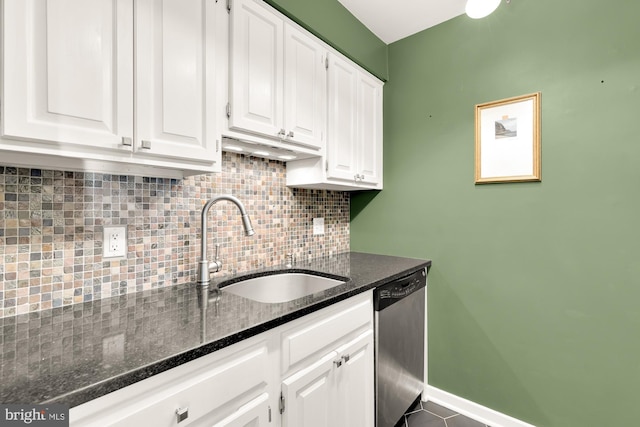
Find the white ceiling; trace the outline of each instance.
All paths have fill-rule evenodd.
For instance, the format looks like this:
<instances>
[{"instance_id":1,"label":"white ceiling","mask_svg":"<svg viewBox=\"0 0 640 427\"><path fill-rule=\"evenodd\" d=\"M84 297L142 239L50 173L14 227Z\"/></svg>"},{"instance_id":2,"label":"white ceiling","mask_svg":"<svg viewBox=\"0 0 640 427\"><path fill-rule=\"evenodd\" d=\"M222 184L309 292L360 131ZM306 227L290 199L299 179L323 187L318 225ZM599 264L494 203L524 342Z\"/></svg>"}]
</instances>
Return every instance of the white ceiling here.
<instances>
[{"instance_id":1,"label":"white ceiling","mask_svg":"<svg viewBox=\"0 0 640 427\"><path fill-rule=\"evenodd\" d=\"M460 15L464 13L466 0L337 0L371 31L387 44L391 43Z\"/></svg>"}]
</instances>

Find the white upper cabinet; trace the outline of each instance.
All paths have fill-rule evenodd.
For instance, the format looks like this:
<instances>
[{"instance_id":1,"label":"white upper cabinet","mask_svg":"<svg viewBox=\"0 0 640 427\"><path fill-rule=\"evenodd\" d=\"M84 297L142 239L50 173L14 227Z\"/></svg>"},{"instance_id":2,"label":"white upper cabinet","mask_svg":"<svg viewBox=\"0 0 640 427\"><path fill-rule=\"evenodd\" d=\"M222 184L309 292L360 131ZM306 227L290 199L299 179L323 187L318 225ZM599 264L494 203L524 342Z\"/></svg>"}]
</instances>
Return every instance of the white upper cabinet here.
<instances>
[{"instance_id":1,"label":"white upper cabinet","mask_svg":"<svg viewBox=\"0 0 640 427\"><path fill-rule=\"evenodd\" d=\"M325 89L326 73L324 64L326 49L316 39L300 30L261 1L249 0L234 0L231 7L230 35L229 104L229 129L258 135L283 143L296 144L320 150L324 143L325 111Z\"/></svg>"},{"instance_id":2,"label":"white upper cabinet","mask_svg":"<svg viewBox=\"0 0 640 427\"><path fill-rule=\"evenodd\" d=\"M287 185L291 187L316 188L342 190L382 189L383 183L382 172L383 136L382 132L383 92L383 83L340 55L332 53L329 57L328 78L328 125L326 154L324 159L304 159L287 162Z\"/></svg>"},{"instance_id":3,"label":"white upper cabinet","mask_svg":"<svg viewBox=\"0 0 640 427\"><path fill-rule=\"evenodd\" d=\"M326 72L325 61L327 57L327 50L314 38L291 25L287 25L285 29L284 120L285 138L311 147L322 148L325 142L326 106Z\"/></svg>"},{"instance_id":4,"label":"white upper cabinet","mask_svg":"<svg viewBox=\"0 0 640 427\"><path fill-rule=\"evenodd\" d=\"M215 0L4 0L3 20L2 135L0 146L5 161L19 165L179 177L185 174L219 171L221 157L215 123Z\"/></svg>"},{"instance_id":5,"label":"white upper cabinet","mask_svg":"<svg viewBox=\"0 0 640 427\"><path fill-rule=\"evenodd\" d=\"M230 127L238 129L276 137L281 129L283 94L283 20L266 8L258 5L252 0L235 0L231 9L230 96Z\"/></svg>"},{"instance_id":6,"label":"white upper cabinet","mask_svg":"<svg viewBox=\"0 0 640 427\"><path fill-rule=\"evenodd\" d=\"M122 138L133 138L133 3L124 1L57 0L48 2L35 0L5 0L4 4L3 21L4 56L2 134L6 137L36 140L49 145L60 143L83 146L88 144L105 149L123 149Z\"/></svg>"},{"instance_id":7,"label":"white upper cabinet","mask_svg":"<svg viewBox=\"0 0 640 427\"><path fill-rule=\"evenodd\" d=\"M138 0L136 4L136 125L135 150L145 154L192 159L200 159L207 162L217 162L215 114L215 11L212 0Z\"/></svg>"},{"instance_id":8,"label":"white upper cabinet","mask_svg":"<svg viewBox=\"0 0 640 427\"><path fill-rule=\"evenodd\" d=\"M376 188L382 188L382 159L383 139L382 130L383 116L382 93L383 89L382 84L379 80L363 72L359 72L357 84L357 103L356 110L358 127L356 140L358 165L355 172L359 175L358 180L361 184L370 185Z\"/></svg>"},{"instance_id":9,"label":"white upper cabinet","mask_svg":"<svg viewBox=\"0 0 640 427\"><path fill-rule=\"evenodd\" d=\"M357 113L356 108L358 99L357 95L358 71L354 66L336 55L331 55L329 65L329 131L329 146L327 150L327 158L328 164L327 177L353 181L358 171L357 128Z\"/></svg>"},{"instance_id":10,"label":"white upper cabinet","mask_svg":"<svg viewBox=\"0 0 640 427\"><path fill-rule=\"evenodd\" d=\"M329 110L328 131L329 141L327 151L328 166L327 175L328 180L336 179L350 182L359 187L381 188L382 184L382 82L357 68L351 63L336 55L331 55L329 63Z\"/></svg>"}]
</instances>

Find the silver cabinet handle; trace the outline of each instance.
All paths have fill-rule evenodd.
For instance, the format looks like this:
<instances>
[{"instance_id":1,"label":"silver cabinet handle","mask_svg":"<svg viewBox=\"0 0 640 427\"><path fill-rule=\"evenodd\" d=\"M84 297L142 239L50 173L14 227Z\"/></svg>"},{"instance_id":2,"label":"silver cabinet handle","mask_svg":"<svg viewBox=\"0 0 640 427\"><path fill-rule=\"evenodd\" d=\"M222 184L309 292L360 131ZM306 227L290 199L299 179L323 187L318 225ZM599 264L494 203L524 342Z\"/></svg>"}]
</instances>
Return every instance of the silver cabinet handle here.
<instances>
[{"instance_id":1,"label":"silver cabinet handle","mask_svg":"<svg viewBox=\"0 0 640 427\"><path fill-rule=\"evenodd\" d=\"M151 141L145 140L141 140L141 146L139 146L143 149L151 149Z\"/></svg>"},{"instance_id":2,"label":"silver cabinet handle","mask_svg":"<svg viewBox=\"0 0 640 427\"><path fill-rule=\"evenodd\" d=\"M350 360L350 355L346 354L347 355L343 355L342 358L343 362L346 363Z\"/></svg>"},{"instance_id":3,"label":"silver cabinet handle","mask_svg":"<svg viewBox=\"0 0 640 427\"><path fill-rule=\"evenodd\" d=\"M176 411L177 423L179 423L183 421L188 418L188 407L184 408L178 408Z\"/></svg>"},{"instance_id":4,"label":"silver cabinet handle","mask_svg":"<svg viewBox=\"0 0 640 427\"><path fill-rule=\"evenodd\" d=\"M334 362L333 362L336 367L337 368L341 367L342 363L343 365L343 360L341 359L337 359L339 360L334 360Z\"/></svg>"},{"instance_id":5,"label":"silver cabinet handle","mask_svg":"<svg viewBox=\"0 0 640 427\"><path fill-rule=\"evenodd\" d=\"M121 142L123 146L132 146L132 138L128 137L122 137Z\"/></svg>"},{"instance_id":6,"label":"silver cabinet handle","mask_svg":"<svg viewBox=\"0 0 640 427\"><path fill-rule=\"evenodd\" d=\"M289 131L289 133L287 135L288 138L292 138L294 137L294 133L293 131Z\"/></svg>"},{"instance_id":7,"label":"silver cabinet handle","mask_svg":"<svg viewBox=\"0 0 640 427\"><path fill-rule=\"evenodd\" d=\"M285 137L285 130L283 127L277 134L278 136L282 138Z\"/></svg>"}]
</instances>

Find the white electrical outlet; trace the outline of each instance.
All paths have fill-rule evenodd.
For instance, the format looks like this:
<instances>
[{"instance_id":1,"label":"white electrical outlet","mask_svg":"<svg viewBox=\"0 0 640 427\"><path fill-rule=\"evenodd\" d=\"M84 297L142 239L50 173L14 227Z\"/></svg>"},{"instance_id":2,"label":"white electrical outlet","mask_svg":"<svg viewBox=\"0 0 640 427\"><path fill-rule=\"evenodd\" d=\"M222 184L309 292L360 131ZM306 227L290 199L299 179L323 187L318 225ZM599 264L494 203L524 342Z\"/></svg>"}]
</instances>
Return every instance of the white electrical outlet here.
<instances>
[{"instance_id":1,"label":"white electrical outlet","mask_svg":"<svg viewBox=\"0 0 640 427\"><path fill-rule=\"evenodd\" d=\"M103 243L103 258L115 258L126 257L127 251L127 239L126 226L104 226Z\"/></svg>"},{"instance_id":2,"label":"white electrical outlet","mask_svg":"<svg viewBox=\"0 0 640 427\"><path fill-rule=\"evenodd\" d=\"M324 218L313 218L313 235L323 235L324 233Z\"/></svg>"}]
</instances>

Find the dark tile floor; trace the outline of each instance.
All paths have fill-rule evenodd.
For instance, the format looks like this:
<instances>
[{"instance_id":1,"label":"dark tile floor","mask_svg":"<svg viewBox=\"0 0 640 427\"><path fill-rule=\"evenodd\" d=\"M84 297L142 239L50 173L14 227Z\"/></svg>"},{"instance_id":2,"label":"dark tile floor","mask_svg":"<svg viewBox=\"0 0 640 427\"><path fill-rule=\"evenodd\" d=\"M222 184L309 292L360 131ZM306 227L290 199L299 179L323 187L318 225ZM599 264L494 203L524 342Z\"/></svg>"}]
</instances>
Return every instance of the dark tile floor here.
<instances>
[{"instance_id":1,"label":"dark tile floor","mask_svg":"<svg viewBox=\"0 0 640 427\"><path fill-rule=\"evenodd\" d=\"M432 402L421 402L419 401L404 415L404 424L400 423L400 427L491 427Z\"/></svg>"}]
</instances>

